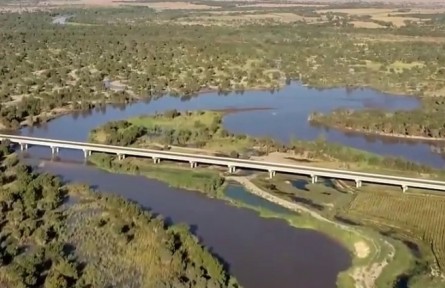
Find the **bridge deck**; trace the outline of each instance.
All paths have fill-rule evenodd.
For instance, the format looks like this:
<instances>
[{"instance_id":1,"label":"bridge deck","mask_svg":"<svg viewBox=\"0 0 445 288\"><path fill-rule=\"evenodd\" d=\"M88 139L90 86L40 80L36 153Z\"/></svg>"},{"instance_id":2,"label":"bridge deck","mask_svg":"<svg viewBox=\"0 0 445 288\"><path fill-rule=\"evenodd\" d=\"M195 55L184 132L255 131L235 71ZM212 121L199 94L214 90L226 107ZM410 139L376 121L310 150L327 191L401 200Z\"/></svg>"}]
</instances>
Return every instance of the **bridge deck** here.
<instances>
[{"instance_id":1,"label":"bridge deck","mask_svg":"<svg viewBox=\"0 0 445 288\"><path fill-rule=\"evenodd\" d=\"M194 163L198 163L231 167L244 168L264 171L289 173L293 174L323 177L356 181L357 183L366 182L401 186L405 190L410 187L445 191L445 182L425 179L394 176L380 174L356 172L344 170L322 168L300 165L294 165L270 162L204 155L147 149L107 145L79 142L59 140L11 135L0 134L0 140L5 140L22 145L31 145L70 149L85 151L85 157L90 152L99 152L130 156L134 156L158 159L162 159Z\"/></svg>"}]
</instances>

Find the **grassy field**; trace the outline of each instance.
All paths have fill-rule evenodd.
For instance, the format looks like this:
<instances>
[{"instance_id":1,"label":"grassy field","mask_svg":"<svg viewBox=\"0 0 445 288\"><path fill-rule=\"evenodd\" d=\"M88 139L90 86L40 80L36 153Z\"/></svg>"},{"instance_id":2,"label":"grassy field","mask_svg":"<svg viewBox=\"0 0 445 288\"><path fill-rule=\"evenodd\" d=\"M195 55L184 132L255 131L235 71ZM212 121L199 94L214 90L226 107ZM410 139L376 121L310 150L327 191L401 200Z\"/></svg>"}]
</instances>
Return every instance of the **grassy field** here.
<instances>
[{"instance_id":1,"label":"grassy field","mask_svg":"<svg viewBox=\"0 0 445 288\"><path fill-rule=\"evenodd\" d=\"M201 153L205 151L210 154L222 154L229 155L235 151L240 154L252 149L255 140L247 136L237 136L229 133L222 127L222 119L223 113L214 111L202 111L184 112L168 111L163 114L148 116L142 116L131 118L124 121L128 124L110 128L110 123L97 128L90 133L90 140L101 143L116 144L121 145L125 143L117 142L119 138L125 138L132 130L136 128L142 131L140 136L134 138L124 144L140 147L163 147L168 146L170 150L181 149L185 152L193 153L196 152Z\"/></svg>"},{"instance_id":2,"label":"grassy field","mask_svg":"<svg viewBox=\"0 0 445 288\"><path fill-rule=\"evenodd\" d=\"M165 117L162 115L156 116L148 115L144 116L144 115L132 118L128 118L127 121L134 125L141 126L150 129L156 126L164 127L170 129L177 129L181 130L186 129L194 129L198 122L199 124L208 127L214 122L220 122L222 118L222 113L218 112L208 111L201 112L194 112L186 113L173 117Z\"/></svg>"}]
</instances>

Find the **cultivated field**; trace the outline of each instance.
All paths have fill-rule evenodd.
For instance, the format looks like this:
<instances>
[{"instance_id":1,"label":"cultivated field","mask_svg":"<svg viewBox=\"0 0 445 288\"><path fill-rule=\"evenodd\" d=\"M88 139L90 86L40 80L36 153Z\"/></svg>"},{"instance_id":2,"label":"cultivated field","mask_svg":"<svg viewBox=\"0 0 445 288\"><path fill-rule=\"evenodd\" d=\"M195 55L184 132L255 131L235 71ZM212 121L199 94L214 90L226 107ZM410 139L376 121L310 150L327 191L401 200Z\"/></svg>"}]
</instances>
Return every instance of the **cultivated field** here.
<instances>
[{"instance_id":1,"label":"cultivated field","mask_svg":"<svg viewBox=\"0 0 445 288\"><path fill-rule=\"evenodd\" d=\"M406 25L406 21L411 21L416 23L428 20L428 18L423 18L415 17L415 15L425 15L436 14L445 12L445 8L409 8L405 9L385 8L344 8L339 9L321 9L316 12L322 15L329 13L340 14L344 14L352 17L356 16L359 17L364 17L369 16L371 20L377 21L388 22L392 23L394 26L399 27ZM378 26L372 25L372 21L369 27L365 27L362 23L356 23L356 27L375 28L381 28ZM363 23L368 23L367 21Z\"/></svg>"},{"instance_id":2,"label":"cultivated field","mask_svg":"<svg viewBox=\"0 0 445 288\"><path fill-rule=\"evenodd\" d=\"M132 6L144 6L152 8L158 11L171 10L204 10L222 8L216 4L212 5L198 4L186 1L176 1L154 2L138 1L126 0L122 1L110 0L68 0L64 1L60 0L48 0L50 1L36 2L30 1L8 2L5 4L0 3L0 11L5 11L16 12L22 10L32 11L35 10L45 10L68 6L73 7L109 7Z\"/></svg>"},{"instance_id":3,"label":"cultivated field","mask_svg":"<svg viewBox=\"0 0 445 288\"><path fill-rule=\"evenodd\" d=\"M299 21L306 21L306 23L314 23L320 18L312 17L306 17L298 15L294 13L257 13L253 12L252 14L240 13L233 14L232 12L229 16L225 13L212 13L212 16L198 16L191 19L199 23L211 23L223 25L234 25L244 23L263 23L266 21L270 21L282 23L291 23Z\"/></svg>"},{"instance_id":4,"label":"cultivated field","mask_svg":"<svg viewBox=\"0 0 445 288\"><path fill-rule=\"evenodd\" d=\"M364 221L370 222L374 225L381 227L389 232L394 231L400 234L406 234L408 239L412 239L418 242L424 243L426 247L430 248L439 266L443 271L445 267L445 198L437 196L413 195L377 190L373 186L373 191L360 191L351 203L346 213L354 216Z\"/></svg>"}]
</instances>

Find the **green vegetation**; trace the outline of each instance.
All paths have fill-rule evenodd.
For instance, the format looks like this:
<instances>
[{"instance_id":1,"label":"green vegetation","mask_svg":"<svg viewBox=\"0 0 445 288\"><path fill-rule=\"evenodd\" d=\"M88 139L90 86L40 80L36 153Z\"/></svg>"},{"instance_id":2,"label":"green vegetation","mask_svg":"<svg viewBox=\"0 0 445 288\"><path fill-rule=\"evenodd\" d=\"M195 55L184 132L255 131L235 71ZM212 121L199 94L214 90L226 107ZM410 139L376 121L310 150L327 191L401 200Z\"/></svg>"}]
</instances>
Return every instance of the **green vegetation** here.
<instances>
[{"instance_id":1,"label":"green vegetation","mask_svg":"<svg viewBox=\"0 0 445 288\"><path fill-rule=\"evenodd\" d=\"M441 177L445 176L442 170L434 169L428 166L419 164L396 157L386 157L361 150L345 146L335 143L330 143L321 137L314 141L310 141L292 140L291 145L293 154L286 158L296 160L313 159L307 164L312 165L317 165L330 166L357 171L381 173L396 174L410 176L418 176L420 172L423 177Z\"/></svg>"},{"instance_id":2,"label":"green vegetation","mask_svg":"<svg viewBox=\"0 0 445 288\"><path fill-rule=\"evenodd\" d=\"M365 186L358 191L345 181L326 181L323 185L306 183L307 179L296 179L278 175L272 179L256 177L255 184L271 194L304 206L335 222L342 222L354 227L353 231L341 229L337 226L306 215L292 216L245 204L241 205L258 210L266 217L277 217L285 219L293 226L315 229L328 234L342 242L353 252L357 242L364 241L369 249L367 257L354 257L354 266L339 276L339 287L348 286L353 281L357 283L355 268L362 266L372 267L384 265L384 269L377 280L377 287L392 287L399 278L407 277L414 287L423 287L427 285L438 287L443 284L438 276L442 271L441 229L431 229L441 225L440 220L431 222L430 226L419 224L428 221L432 214L443 208L431 198L422 195L412 199L410 194L402 194L399 189L375 192L380 186ZM106 124L94 130L91 134L91 139L95 140L100 139L105 143L121 145L127 143L141 147L158 144L166 145L167 149L174 149L169 144L187 146L201 139L202 131L212 131L209 126L215 125L215 131L222 129L219 125L222 115L218 112L188 112L168 111L167 113L150 116L143 116ZM288 148L272 140L249 138L256 150L261 148L262 153L277 151L287 152L287 158L297 161L307 160L305 164L312 165L330 165L339 166L343 168L392 174L396 171L400 174L412 176L421 174L425 177L443 177L442 172L399 159L383 157L335 144L329 143L322 139L310 142L294 140ZM191 180L197 172L160 164L151 164L146 160L133 158L117 161L112 156L92 155L93 162L100 167L120 172L140 173L142 166L149 171L142 174L170 183L175 186L203 191L202 184L212 182L210 175L192 181L192 185L181 177L188 173ZM416 214L421 220L413 215L408 217L410 210L401 218L391 212L418 203L419 199L425 199ZM382 199L378 205L369 206L369 201L361 197L385 194L391 195ZM357 200L371 210L358 214L354 207ZM218 185L207 184L206 187L215 187L217 192L207 193L213 197L228 197L221 195ZM381 208L389 215L377 220ZM168 142L162 142L166 137L160 135L173 135ZM432 205L439 205L428 212L424 208ZM133 138L125 135L134 135L133 131L142 131ZM185 130L189 136L185 138L180 137ZM209 144L213 141L213 136L206 138ZM102 165L95 157L104 158ZM211 173L217 174L217 170L207 170ZM412 254L409 247L416 246ZM295 181L295 187L288 181ZM415 226L423 229L414 230ZM408 248L402 241L409 244ZM428 273L433 268L433 274ZM384 235L379 236L375 231Z\"/></svg>"},{"instance_id":3,"label":"green vegetation","mask_svg":"<svg viewBox=\"0 0 445 288\"><path fill-rule=\"evenodd\" d=\"M358 15L325 11L319 7L279 7L247 12L248 8L236 7L236 3L209 3L223 8L249 20L245 22L237 22L230 18L224 21L231 25L212 25L206 19L232 15L210 13L206 11L185 12L180 10L159 12L143 7L124 7L109 9L66 9L49 12L0 13L0 43L9 43L0 47L0 100L0 118L3 128L15 129L21 124L43 122L67 110L87 109L113 102L125 103L136 98L152 98L167 94L188 97L202 90L239 91L256 88L277 89L291 80L298 80L315 87L354 87L371 86L384 91L429 96L444 96L443 61L443 19L440 15L430 16L430 20L403 26L387 25L389 29L364 29L351 27L354 21L384 21ZM69 21L77 25L52 25L52 16L74 14ZM268 13L287 19L292 14L291 21L251 19ZM374 39L405 39L414 36L407 45L405 41L378 41ZM424 41L420 37L437 37L437 41ZM351 6L358 9L367 6ZM313 17L317 21L304 20ZM408 21L413 17L404 16ZM384 15L393 13L391 9ZM110 83L103 83L106 78Z\"/></svg>"},{"instance_id":4,"label":"green vegetation","mask_svg":"<svg viewBox=\"0 0 445 288\"><path fill-rule=\"evenodd\" d=\"M444 272L445 255L443 248L444 218L441 212L445 207L445 199L439 196L420 194L416 191L403 194L398 189L368 185L358 189L344 181L323 181L317 184L310 184L303 178L284 176L279 175L271 179L258 177L253 181L257 186L274 195L289 201L294 202L313 210L327 218L361 228L367 227L395 240L404 242L406 247L397 247L403 251L396 251L396 256L401 258L402 263L395 265L383 274L378 280L378 287L392 287L395 277L404 275L409 279L410 287L440 287L444 284L439 275ZM410 253L405 251L407 246L411 249ZM413 255L407 258L406 253Z\"/></svg>"},{"instance_id":5,"label":"green vegetation","mask_svg":"<svg viewBox=\"0 0 445 288\"><path fill-rule=\"evenodd\" d=\"M360 219L361 223L371 222L381 230L389 234L398 232L405 236L416 243L420 242L424 249L431 249L432 254L425 264L425 267L445 269L445 257L443 233L445 232L444 217L441 212L445 207L445 198L441 197L409 194L401 197L400 193L395 193L389 189L382 191L376 191L375 188L365 187L363 194L358 192L347 208L348 216L354 219Z\"/></svg>"},{"instance_id":6,"label":"green vegetation","mask_svg":"<svg viewBox=\"0 0 445 288\"><path fill-rule=\"evenodd\" d=\"M141 209L138 205L114 196L105 196L94 192L80 193L81 201L73 205L68 211L67 221L68 225L67 234L78 250L79 257L95 268L87 270L89 275L95 280L93 287L122 286L132 285L142 287L238 287L235 280L226 275L221 264L205 249L199 246L195 237L190 234L187 226L181 225L176 225L166 228L161 217L155 218L149 213Z\"/></svg>"},{"instance_id":7,"label":"green vegetation","mask_svg":"<svg viewBox=\"0 0 445 288\"><path fill-rule=\"evenodd\" d=\"M0 14L0 44L0 70L0 129L17 129L20 125L44 122L66 111L105 107L106 103L125 103L142 98L155 98L168 94L187 98L203 90L242 92L246 89L277 89L294 79L315 87L373 87L382 91L422 96L423 106L416 111L390 113L371 110L361 112L337 111L330 115L313 114L311 121L364 132L427 137L444 137L443 111L445 91L444 14L416 12L408 9L371 12L372 4L343 4L337 7L238 7L238 3L217 2L210 5L223 7L217 11L172 11L156 12L150 8L126 7L107 9L78 9ZM2 146L0 174L0 287L94 287L144 285L151 287L237 287L236 283L184 227L176 226L166 227L164 222L133 204L116 197L100 195L82 186L63 186L58 178L33 172ZM344 183L335 183L335 188L319 189L317 185L307 185L309 192L294 188L279 177L272 180L258 180L257 184L269 192L289 200L297 201L331 219L369 226L389 236L415 243L421 254L415 260L398 241L390 241L400 251L378 280L378 287L392 287L395 275L410 272L412 287L443 287L443 283L426 273L427 267L434 267L433 274L444 269L442 202L440 198L397 194L393 191L376 191L375 187L363 187L359 193ZM319 140L313 142L295 141L287 147L270 139L257 139L229 133L221 126L221 113L211 112L181 113L170 111L164 114L109 123L92 132L92 140L109 144L145 147L203 149L233 157L247 157L285 151L287 158L313 165L325 165L384 173L420 174L424 177L441 176L441 172L400 159L382 157ZM216 171L190 170L161 165L155 167L144 160L132 159L117 161L107 155L93 155L91 161L103 169L131 173L137 173L168 182L177 187L203 191L212 196L219 196L225 180ZM384 261L390 252L382 240L373 234L366 242L374 240L381 249L363 261ZM349 248L361 237L335 229L330 232L345 241ZM53 15L72 14L69 25L55 25L51 23ZM295 225L329 229L318 224L298 218L289 220ZM349 286L348 276L341 276L342 285ZM335 11L331 8L356 8L349 11ZM75 203L62 204L68 195Z\"/></svg>"},{"instance_id":8,"label":"green vegetation","mask_svg":"<svg viewBox=\"0 0 445 288\"><path fill-rule=\"evenodd\" d=\"M257 151L251 147L255 147L257 143L256 139L243 135L234 135L223 128L222 121L223 113L208 111L180 112L174 110L151 116L142 116L125 120L109 122L104 125L93 130L90 134L90 141L107 144L127 146L132 145L140 147L155 146L167 149L171 146L175 146L205 149L214 153L220 153L234 157L246 156Z\"/></svg>"},{"instance_id":9,"label":"green vegetation","mask_svg":"<svg viewBox=\"0 0 445 288\"><path fill-rule=\"evenodd\" d=\"M187 227L180 225L167 226L160 217L155 217L135 204L115 196L106 196L83 185L72 184L65 187L58 178L47 174L38 174L19 162L15 154L10 155L8 150L4 144L1 148L0 201L0 287L108 287L112 286L155 287L238 287L235 280L225 273L221 264L204 248L199 245L197 239L191 235Z\"/></svg>"},{"instance_id":10,"label":"green vegetation","mask_svg":"<svg viewBox=\"0 0 445 288\"><path fill-rule=\"evenodd\" d=\"M328 166L359 171L365 171L381 173L386 171L390 174L416 175L421 172L424 177L442 177L443 172L396 157L385 157L337 144L328 142L321 138L314 141L306 141L294 140L287 146L270 138L256 138L245 135L229 133L222 127L222 112L207 111L181 112L173 110L151 116L142 116L119 121L113 121L105 124L91 131L90 140L94 142L116 145L163 149L184 149L188 152L210 153L232 157L249 158L253 156L266 155L273 152L282 152L282 157L309 165L316 165Z\"/></svg>"},{"instance_id":11,"label":"green vegetation","mask_svg":"<svg viewBox=\"0 0 445 288\"><path fill-rule=\"evenodd\" d=\"M331 221L331 218L318 211L316 212L324 216L314 216L314 212L306 212L299 209L297 213L283 213L278 209L270 206L273 205L283 208L279 204L271 203L263 203L259 200L251 201L252 198L259 197L255 195L243 196L248 191L238 191L236 199L226 194L227 199L236 205L252 209L258 211L262 217L271 218L279 218L287 221L290 225L298 228L311 229L320 231L343 244L351 253L353 263L349 269L340 273L337 280L337 287L357 287L366 286L382 288L384 287L393 288L397 277L403 273L415 267L415 260L406 247L401 243L378 233L368 228L351 225L347 226ZM274 185L258 177L254 179L254 183L268 193L287 199L279 194L284 193L275 188L271 189L270 185ZM373 279L373 274L376 275L380 274L378 266L384 268L377 280ZM305 193L312 193L313 190L311 186L310 191ZM279 184L278 180L272 183ZM314 209L310 205L309 209Z\"/></svg>"},{"instance_id":12,"label":"green vegetation","mask_svg":"<svg viewBox=\"0 0 445 288\"><path fill-rule=\"evenodd\" d=\"M206 193L208 196L215 197L221 192L224 186L224 178L220 176L218 172L214 170L204 169L199 169L199 168L192 170L188 167L179 166L176 162L174 165L162 164L154 164L145 159L129 158L122 160L118 160L111 155L96 153L89 158L89 161L98 167L102 169L114 172L142 175L147 177L165 182L174 187L191 190L195 190Z\"/></svg>"},{"instance_id":13,"label":"green vegetation","mask_svg":"<svg viewBox=\"0 0 445 288\"><path fill-rule=\"evenodd\" d=\"M330 127L333 127L367 133L406 137L423 138L427 139L438 138L445 138L445 117L443 117L445 110L445 98L440 98L436 99L424 99L422 108L411 111L404 111L390 112L380 109L368 109L359 111L355 111L348 109L340 109L326 115L319 113L314 113L310 116L309 120L314 123Z\"/></svg>"}]
</instances>

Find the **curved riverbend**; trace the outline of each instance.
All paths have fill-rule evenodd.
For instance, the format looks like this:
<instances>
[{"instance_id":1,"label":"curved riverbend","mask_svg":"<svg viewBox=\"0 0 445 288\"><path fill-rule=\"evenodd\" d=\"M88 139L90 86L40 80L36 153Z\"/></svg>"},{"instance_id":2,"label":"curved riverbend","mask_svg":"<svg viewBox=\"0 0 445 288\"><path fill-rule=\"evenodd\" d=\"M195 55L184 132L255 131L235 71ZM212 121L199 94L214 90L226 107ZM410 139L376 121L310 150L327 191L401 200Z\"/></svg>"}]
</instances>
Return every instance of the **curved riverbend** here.
<instances>
[{"instance_id":1,"label":"curved riverbend","mask_svg":"<svg viewBox=\"0 0 445 288\"><path fill-rule=\"evenodd\" d=\"M89 112L66 115L39 127L22 128L22 135L51 138L64 140L83 141L87 139L89 131L96 127L109 121L122 119L143 114L150 114L172 109L185 110L208 109L228 109L243 110L236 113L228 113L224 118L224 125L229 131L248 134L254 136L267 136L286 142L294 138L313 140L322 135L328 140L382 155L391 155L439 168L445 167L445 160L432 151L430 143L383 137L372 137L361 134L347 133L337 130L311 126L307 119L310 113L316 111L325 113L341 107L360 109L366 107L381 107L391 110L415 109L420 103L417 98L387 95L370 89L349 90L340 88L322 90L312 89L295 82L272 94L267 91L250 91L240 95L233 93L223 96L215 92L204 93L197 97L187 100L168 96L148 102L139 102L119 107L108 106L104 109L97 109ZM246 109L254 107L272 109Z\"/></svg>"},{"instance_id":2,"label":"curved riverbend","mask_svg":"<svg viewBox=\"0 0 445 288\"><path fill-rule=\"evenodd\" d=\"M238 208L220 200L208 198L200 193L171 188L163 183L140 176L113 174L88 166L77 163L44 162L42 170L62 176L65 180L87 183L100 190L115 193L137 202L156 213L167 216L167 220L175 223L186 222L192 230L209 249L226 263L229 270L245 288L296 287L317 288L322 287L326 288L335 287L338 273L348 268L351 264L348 251L332 240L317 231L291 228L284 220L260 218L257 213L248 209Z\"/></svg>"},{"instance_id":3,"label":"curved riverbend","mask_svg":"<svg viewBox=\"0 0 445 288\"><path fill-rule=\"evenodd\" d=\"M246 287L335 287L336 275L350 266L348 251L319 232L291 228L285 221L260 218L255 212L234 207L222 201L208 198L202 195L168 187L159 182L136 176L112 174L82 164L48 163L43 169L60 175L67 180L86 182L102 190L118 194L138 202L157 213L164 215L174 222L186 222L203 242L207 246L227 263L230 271ZM384 107L391 110L414 109L419 105L418 99L411 97L397 97L379 93L369 89L351 90L340 89L318 90L309 88L294 82L280 91L273 94L262 91L253 91L238 95L234 93L224 96L213 93L206 93L186 101L173 97L165 97L148 102L135 103L125 106L111 106L86 112L63 116L40 127L28 127L21 130L22 135L68 140L85 141L90 131L105 122L172 109L184 110L207 109L242 109L242 112L225 114L224 125L231 131L258 136L268 136L288 142L293 136L308 140L315 139L323 132L323 128L313 127L307 122L308 115L314 111L326 112L341 107L359 108L366 107ZM327 140L341 143L381 154L399 156L441 168L445 162L430 150L428 145L421 143L410 144L406 142L387 143L381 140L371 141L364 136L353 137L338 131L331 130L323 133ZM78 160L83 158L82 152L62 150L61 155L63 160ZM46 148L32 147L29 151L34 158L48 157L50 152ZM249 110L253 107L272 109Z\"/></svg>"}]
</instances>

